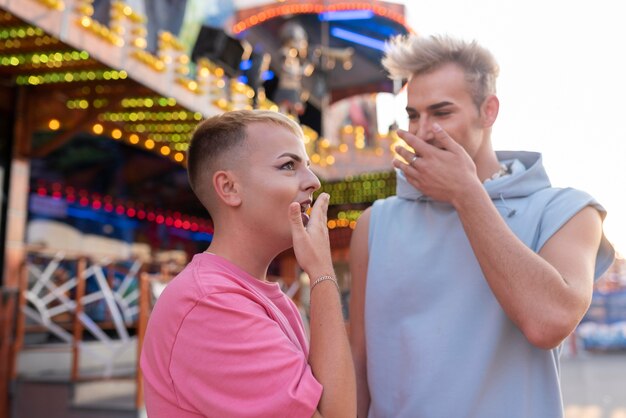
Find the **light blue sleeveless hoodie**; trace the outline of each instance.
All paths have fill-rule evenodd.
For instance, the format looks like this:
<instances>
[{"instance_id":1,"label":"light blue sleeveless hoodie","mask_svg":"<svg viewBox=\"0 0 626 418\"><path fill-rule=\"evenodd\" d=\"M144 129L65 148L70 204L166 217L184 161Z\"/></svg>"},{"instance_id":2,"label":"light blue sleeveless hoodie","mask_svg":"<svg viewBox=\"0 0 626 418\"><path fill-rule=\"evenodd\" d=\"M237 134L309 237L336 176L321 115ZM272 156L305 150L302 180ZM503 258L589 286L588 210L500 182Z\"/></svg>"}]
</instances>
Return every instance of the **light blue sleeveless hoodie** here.
<instances>
[{"instance_id":1,"label":"light blue sleeveless hoodie","mask_svg":"<svg viewBox=\"0 0 626 418\"><path fill-rule=\"evenodd\" d=\"M368 378L371 396L369 417L418 418L449 418L456 417L495 418L556 418L564 416L559 379L559 349L543 350L532 346L517 327L507 317L492 293L477 262L456 212L451 205L431 200L409 184L398 171L397 196L374 202L370 219L369 236L369 263L366 289L365 324ZM498 159L511 167L511 175L487 182L485 187L501 215L511 229L528 247L537 252L559 228L584 207L593 206L605 217L605 210L588 194L571 188L563 189L552 188L538 152L498 152ZM613 262L614 250L603 235L596 262L595 277L600 276Z\"/></svg>"}]
</instances>

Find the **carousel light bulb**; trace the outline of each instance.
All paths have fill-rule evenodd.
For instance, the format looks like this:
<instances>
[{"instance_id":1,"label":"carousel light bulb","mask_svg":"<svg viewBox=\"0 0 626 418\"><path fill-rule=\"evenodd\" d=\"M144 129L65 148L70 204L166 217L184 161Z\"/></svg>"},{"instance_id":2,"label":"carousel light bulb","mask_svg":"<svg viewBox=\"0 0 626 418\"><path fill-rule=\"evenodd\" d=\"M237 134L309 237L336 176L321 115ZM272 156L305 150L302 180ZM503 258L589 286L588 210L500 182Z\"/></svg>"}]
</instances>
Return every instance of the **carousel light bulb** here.
<instances>
[{"instance_id":1,"label":"carousel light bulb","mask_svg":"<svg viewBox=\"0 0 626 418\"><path fill-rule=\"evenodd\" d=\"M48 124L48 126L51 130L55 131L59 129L60 128L60 124L59 120L55 119L51 119Z\"/></svg>"},{"instance_id":2,"label":"carousel light bulb","mask_svg":"<svg viewBox=\"0 0 626 418\"><path fill-rule=\"evenodd\" d=\"M112 133L111 131L111 136L115 139L119 140L122 136L122 132L121 130L116 128L117 129L113 129Z\"/></svg>"}]
</instances>

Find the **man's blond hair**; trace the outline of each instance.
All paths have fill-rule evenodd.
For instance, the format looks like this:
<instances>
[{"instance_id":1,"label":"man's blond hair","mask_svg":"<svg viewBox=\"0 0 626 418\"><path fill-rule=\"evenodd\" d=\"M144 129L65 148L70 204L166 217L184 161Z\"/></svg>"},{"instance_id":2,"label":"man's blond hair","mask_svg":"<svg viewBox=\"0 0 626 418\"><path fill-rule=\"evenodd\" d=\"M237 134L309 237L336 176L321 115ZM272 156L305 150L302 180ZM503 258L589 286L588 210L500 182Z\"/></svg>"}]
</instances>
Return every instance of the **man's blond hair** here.
<instances>
[{"instance_id":1,"label":"man's blond hair","mask_svg":"<svg viewBox=\"0 0 626 418\"><path fill-rule=\"evenodd\" d=\"M457 65L464 71L473 101L479 109L486 97L496 93L496 79L499 73L499 67L491 52L479 45L476 41L468 42L445 35L434 35L426 37L411 34L406 36L401 35L394 38L387 44L387 50L382 63L392 79L407 80L416 75L432 72L447 64L452 63Z\"/></svg>"}]
</instances>

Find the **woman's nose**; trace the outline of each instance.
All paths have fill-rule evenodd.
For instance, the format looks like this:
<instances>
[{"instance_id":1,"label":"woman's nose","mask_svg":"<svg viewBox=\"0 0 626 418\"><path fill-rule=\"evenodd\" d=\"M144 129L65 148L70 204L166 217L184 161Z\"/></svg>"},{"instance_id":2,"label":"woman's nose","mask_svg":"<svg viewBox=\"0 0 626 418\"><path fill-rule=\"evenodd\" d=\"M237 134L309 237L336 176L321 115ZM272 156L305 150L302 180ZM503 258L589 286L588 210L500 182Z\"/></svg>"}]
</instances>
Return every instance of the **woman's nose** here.
<instances>
[{"instance_id":1,"label":"woman's nose","mask_svg":"<svg viewBox=\"0 0 626 418\"><path fill-rule=\"evenodd\" d=\"M306 190L316 191L317 190L321 187L321 185L320 181L313 171L312 171L310 167L307 167L304 179L303 180L303 188Z\"/></svg>"}]
</instances>

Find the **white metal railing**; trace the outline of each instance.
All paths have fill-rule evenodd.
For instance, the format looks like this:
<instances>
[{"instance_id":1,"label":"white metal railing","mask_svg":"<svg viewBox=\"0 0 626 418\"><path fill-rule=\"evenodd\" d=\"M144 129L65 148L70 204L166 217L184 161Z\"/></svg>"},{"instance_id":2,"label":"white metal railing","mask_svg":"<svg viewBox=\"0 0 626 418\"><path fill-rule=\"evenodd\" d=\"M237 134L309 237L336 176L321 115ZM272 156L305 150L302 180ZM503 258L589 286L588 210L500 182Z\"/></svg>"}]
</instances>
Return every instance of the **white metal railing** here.
<instances>
[{"instance_id":1,"label":"white metal railing","mask_svg":"<svg viewBox=\"0 0 626 418\"><path fill-rule=\"evenodd\" d=\"M102 377L111 377L114 372L114 360L123 352L131 348L136 343L129 333L128 328L135 325L139 315L139 275L142 265L140 260L129 260L122 262L103 260L98 261L84 257L67 259L64 253L57 253L49 258L38 254L34 258L31 253L26 262L28 280L22 312L31 322L39 325L67 345L72 345L75 349L72 374L74 379L79 377L78 361L81 355L86 355L100 364L103 368ZM95 350L83 341L83 329L90 333L92 339L100 343L101 350ZM118 283L112 283L111 272L121 272L125 264L130 266L123 274L123 279ZM64 327L54 319L64 315L72 319L72 325ZM90 291L85 289L88 281L97 288ZM106 318L108 326L108 330L103 329L102 324ZM95 309L88 309L98 307L98 317L94 317Z\"/></svg>"}]
</instances>

